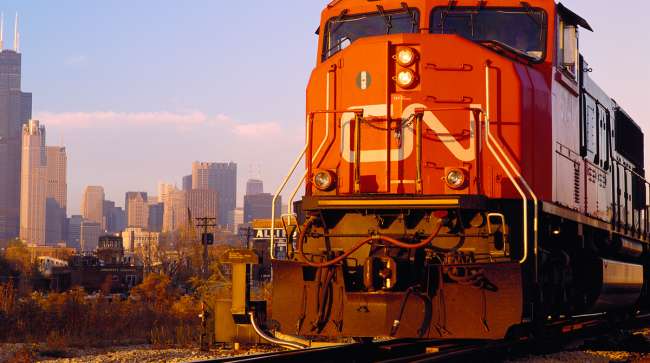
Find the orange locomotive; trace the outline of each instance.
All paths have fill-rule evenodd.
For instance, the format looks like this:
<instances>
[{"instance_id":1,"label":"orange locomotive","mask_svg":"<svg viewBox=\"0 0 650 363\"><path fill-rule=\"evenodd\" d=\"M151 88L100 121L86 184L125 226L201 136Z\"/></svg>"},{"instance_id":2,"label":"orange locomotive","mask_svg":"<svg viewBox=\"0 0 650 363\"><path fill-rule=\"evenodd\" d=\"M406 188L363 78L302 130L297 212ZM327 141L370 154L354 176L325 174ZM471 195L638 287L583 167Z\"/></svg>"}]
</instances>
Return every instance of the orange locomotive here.
<instances>
[{"instance_id":1,"label":"orange locomotive","mask_svg":"<svg viewBox=\"0 0 650 363\"><path fill-rule=\"evenodd\" d=\"M584 19L553 0L451 0L340 0L331 2L322 13L317 63L307 89L306 196L297 204L297 238L288 245L287 258L273 258L272 320L279 331L300 336L502 338L518 327L562 320L597 312L620 316L637 313L647 300L648 222L642 131L622 109L589 78L590 69L578 50L578 29L592 30Z\"/></svg>"}]
</instances>

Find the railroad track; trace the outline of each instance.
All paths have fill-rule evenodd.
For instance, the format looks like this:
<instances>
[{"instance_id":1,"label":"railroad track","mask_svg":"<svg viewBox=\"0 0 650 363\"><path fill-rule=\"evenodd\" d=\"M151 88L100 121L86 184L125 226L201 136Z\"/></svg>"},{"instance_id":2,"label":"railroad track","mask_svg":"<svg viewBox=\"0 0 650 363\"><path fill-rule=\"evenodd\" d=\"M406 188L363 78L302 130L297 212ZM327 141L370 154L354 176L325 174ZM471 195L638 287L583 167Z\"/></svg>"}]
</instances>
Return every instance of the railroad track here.
<instances>
[{"instance_id":1,"label":"railroad track","mask_svg":"<svg viewBox=\"0 0 650 363\"><path fill-rule=\"evenodd\" d=\"M497 341L473 340L428 340L400 339L366 343L358 343L327 347L269 353L255 355L224 358L202 361L195 363L230 362L298 362L319 363L340 362L358 363L375 362L390 363L413 362L465 362L469 361L496 362L515 356L539 353L543 354L561 351L563 346L571 341L590 339L612 333L613 329L624 331L650 325L650 315L643 315L632 321L614 328L601 319L582 319L578 321L568 321L563 324L558 324L549 330L550 335L543 339L537 340L524 339Z\"/></svg>"},{"instance_id":2,"label":"railroad track","mask_svg":"<svg viewBox=\"0 0 650 363\"><path fill-rule=\"evenodd\" d=\"M204 361L196 363L229 362L298 362L321 363L337 362L348 363L383 362L387 363L412 362L454 362L469 361L483 357L482 362L486 354L493 356L499 352L504 353L521 342L515 341L460 341L438 340L408 340L404 339L379 342L347 344L338 346L278 352L257 355L226 358Z\"/></svg>"}]
</instances>

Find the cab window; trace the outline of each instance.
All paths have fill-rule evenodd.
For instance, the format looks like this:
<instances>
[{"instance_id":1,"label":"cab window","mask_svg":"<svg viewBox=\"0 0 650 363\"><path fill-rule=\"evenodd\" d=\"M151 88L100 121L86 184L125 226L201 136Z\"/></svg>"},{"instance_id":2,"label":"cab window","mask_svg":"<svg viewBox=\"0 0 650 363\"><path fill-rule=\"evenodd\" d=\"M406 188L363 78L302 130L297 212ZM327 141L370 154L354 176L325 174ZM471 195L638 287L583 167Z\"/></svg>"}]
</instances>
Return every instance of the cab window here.
<instances>
[{"instance_id":1,"label":"cab window","mask_svg":"<svg viewBox=\"0 0 650 363\"><path fill-rule=\"evenodd\" d=\"M434 34L456 34L470 40L503 50L515 53L535 61L542 61L546 50L546 13L542 10L530 8L507 8L457 7L459 8L437 8L432 11L430 32Z\"/></svg>"},{"instance_id":2,"label":"cab window","mask_svg":"<svg viewBox=\"0 0 650 363\"><path fill-rule=\"evenodd\" d=\"M331 57L347 47L359 38L383 35L406 33L416 33L419 29L419 11L414 8L403 8L399 10L391 11L384 11L382 7L378 7L378 11L373 13L352 15L348 15L344 12L339 16L328 21L323 46L323 61Z\"/></svg>"}]
</instances>

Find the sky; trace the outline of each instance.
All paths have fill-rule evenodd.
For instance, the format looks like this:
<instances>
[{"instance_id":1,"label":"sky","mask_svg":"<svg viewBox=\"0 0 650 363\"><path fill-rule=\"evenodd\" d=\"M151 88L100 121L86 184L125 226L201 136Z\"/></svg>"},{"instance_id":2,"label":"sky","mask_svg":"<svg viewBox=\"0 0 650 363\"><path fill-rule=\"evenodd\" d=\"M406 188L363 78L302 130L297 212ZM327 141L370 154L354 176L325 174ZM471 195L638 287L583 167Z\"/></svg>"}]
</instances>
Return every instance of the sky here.
<instances>
[{"instance_id":1,"label":"sky","mask_svg":"<svg viewBox=\"0 0 650 363\"><path fill-rule=\"evenodd\" d=\"M33 113L47 128L48 145L66 145L68 156L69 213L78 213L83 189L86 185L103 185L108 198L122 205L125 191L146 191L156 196L159 181L180 184L182 176L190 174L192 161L236 161L239 165L239 205L248 177L262 177L267 192L274 191L303 146L305 88L316 59L317 28L321 11L328 1L318 0L237 1L215 0L137 0L88 1L84 0L3 0L0 9L5 14L6 34L12 32L14 12L19 11L24 91L33 92ZM629 0L624 7L602 0L567 0L563 3L586 18L596 33L581 32L581 49L593 69L592 77L638 122L650 130L650 32L647 26L650 3L644 0Z\"/></svg>"}]
</instances>

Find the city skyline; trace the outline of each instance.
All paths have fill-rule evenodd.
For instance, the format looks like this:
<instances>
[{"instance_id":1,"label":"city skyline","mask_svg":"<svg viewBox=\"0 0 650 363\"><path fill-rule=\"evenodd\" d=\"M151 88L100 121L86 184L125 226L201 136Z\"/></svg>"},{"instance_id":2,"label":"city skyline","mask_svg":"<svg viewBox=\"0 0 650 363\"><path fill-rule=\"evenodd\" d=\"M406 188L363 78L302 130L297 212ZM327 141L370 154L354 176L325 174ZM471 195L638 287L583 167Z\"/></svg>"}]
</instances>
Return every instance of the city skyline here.
<instances>
[{"instance_id":1,"label":"city skyline","mask_svg":"<svg viewBox=\"0 0 650 363\"><path fill-rule=\"evenodd\" d=\"M128 190L142 190L154 195L159 181L172 182L182 189L182 177L190 172L188 165L197 160L221 162L234 161L244 170L251 165L267 165L262 174L268 192L273 192L302 145L304 122L304 88L315 61L316 39L314 32L318 25L318 14L326 1L291 4L296 10L288 14L265 2L249 10L236 3L221 4L202 1L183 11L174 11L179 5L169 1L129 4L129 12L123 12L119 2L98 6L75 0L66 1L59 9L46 9L30 3L9 0L3 3L6 30L11 30L14 11L20 11L24 88L35 93L34 113L48 128L49 138L68 147L69 167L69 214L76 214L86 185L104 185L108 199L119 200ZM643 20L636 21L650 6L642 3L639 13L631 13L621 8L593 7L587 0L572 0L564 3L588 19L596 33L581 32L581 49L593 70L592 76L642 125L647 127L650 113L645 107L647 95L641 91L650 80L650 70L643 64L650 50L637 44L638 37L643 35ZM254 29L241 29L236 43L228 38L233 27L245 17L259 25ZM165 26L155 31L137 24L144 15ZM618 44L625 57L611 57L609 48L601 44ZM249 175L240 173L236 188L243 191ZM214 34L213 42L202 42L199 34ZM243 193L238 193L237 206L242 206ZM278 84L283 84L283 93L274 92ZM269 62L256 62L261 53ZM224 48L230 52L228 57L219 56ZM148 60L152 53L157 56L155 63ZM623 22L610 22L613 18L630 20ZM52 62L41 64L46 54ZM87 27L91 32L79 32L80 27ZM124 178L124 170L128 170L130 177ZM163 83L160 74L168 75ZM12 46L6 38L5 48ZM306 14L297 19L295 13ZM150 139L154 134L160 142Z\"/></svg>"}]
</instances>

